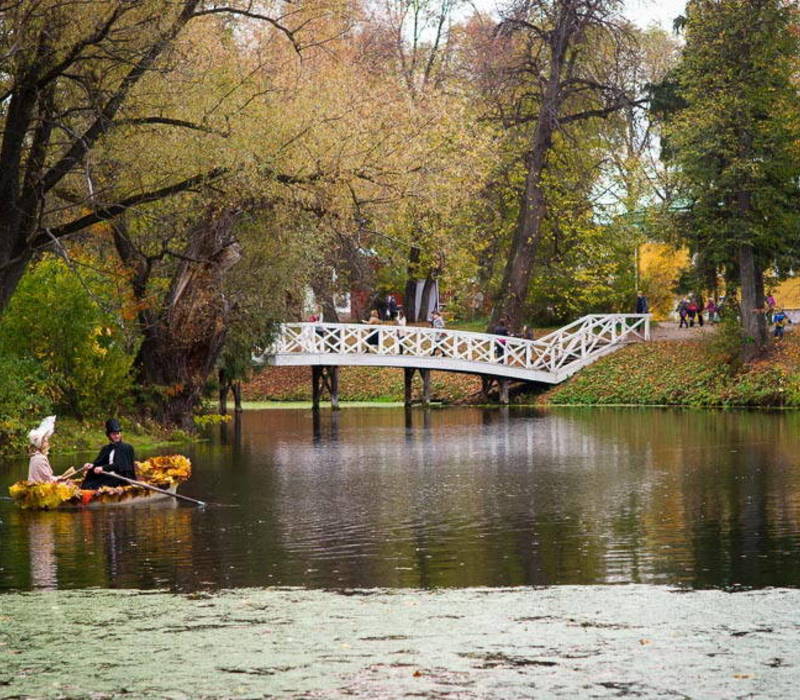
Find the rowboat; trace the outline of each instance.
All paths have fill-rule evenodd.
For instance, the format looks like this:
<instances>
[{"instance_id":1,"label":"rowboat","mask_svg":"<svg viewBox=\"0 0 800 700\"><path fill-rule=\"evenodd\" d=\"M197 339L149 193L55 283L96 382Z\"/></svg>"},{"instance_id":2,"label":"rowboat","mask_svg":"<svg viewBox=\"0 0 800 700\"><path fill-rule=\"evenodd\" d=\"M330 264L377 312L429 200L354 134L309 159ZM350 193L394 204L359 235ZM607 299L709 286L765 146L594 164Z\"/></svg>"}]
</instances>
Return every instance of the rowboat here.
<instances>
[{"instance_id":1,"label":"rowboat","mask_svg":"<svg viewBox=\"0 0 800 700\"><path fill-rule=\"evenodd\" d=\"M112 487L104 486L94 490L80 489L80 480L67 480L59 482L36 483L27 481L18 481L9 488L9 493L18 506L24 509L45 510L72 510L148 504L185 497L177 495L177 487L191 476L191 462L183 455L169 455L156 457L135 464L140 481L128 485Z\"/></svg>"}]
</instances>

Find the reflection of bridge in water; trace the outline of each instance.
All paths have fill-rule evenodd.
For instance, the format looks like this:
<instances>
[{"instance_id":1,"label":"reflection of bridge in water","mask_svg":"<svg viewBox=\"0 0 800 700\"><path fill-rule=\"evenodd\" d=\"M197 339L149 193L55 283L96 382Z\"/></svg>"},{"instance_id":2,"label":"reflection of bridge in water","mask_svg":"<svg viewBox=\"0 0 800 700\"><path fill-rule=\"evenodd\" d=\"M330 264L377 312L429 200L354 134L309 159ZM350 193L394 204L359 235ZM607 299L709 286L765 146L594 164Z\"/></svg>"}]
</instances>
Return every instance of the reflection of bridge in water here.
<instances>
[{"instance_id":1,"label":"reflection of bridge in water","mask_svg":"<svg viewBox=\"0 0 800 700\"><path fill-rule=\"evenodd\" d=\"M314 405L318 406L323 384L330 392L334 408L338 403L338 366L367 366L396 367L405 369L406 403L410 403L413 374L419 370L423 380L423 401L430 399L430 370L437 370L477 374L483 378L485 391L493 380L499 385L501 401L508 402L508 381L514 380L552 384L560 383L592 362L628 343L650 339L649 314L605 314L585 316L566 326L535 340L456 330L408 326L324 323L283 323L273 345L253 360L258 363L279 366L312 366Z\"/></svg>"}]
</instances>

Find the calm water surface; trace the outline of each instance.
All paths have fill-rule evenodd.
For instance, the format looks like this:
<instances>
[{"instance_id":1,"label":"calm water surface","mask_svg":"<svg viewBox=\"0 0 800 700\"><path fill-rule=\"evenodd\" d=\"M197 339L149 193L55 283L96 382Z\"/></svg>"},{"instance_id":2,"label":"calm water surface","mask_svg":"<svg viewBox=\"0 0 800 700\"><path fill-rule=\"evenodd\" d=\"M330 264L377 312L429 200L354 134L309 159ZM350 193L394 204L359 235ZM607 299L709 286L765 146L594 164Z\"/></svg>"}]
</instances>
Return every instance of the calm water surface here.
<instances>
[{"instance_id":1,"label":"calm water surface","mask_svg":"<svg viewBox=\"0 0 800 700\"><path fill-rule=\"evenodd\" d=\"M245 412L240 428L182 450L193 460L195 472L183 493L220 504L203 509L174 504L75 512L21 512L7 498L0 499L0 590L102 587L189 590L287 585L315 588L370 587L445 587L633 583L679 584L695 588L793 586L800 584L800 414L618 409L570 409L547 411L467 408L413 409L375 407L323 412L315 421L311 411L282 409ZM0 465L0 495L26 472L26 462ZM52 457L56 471L92 455Z\"/></svg>"}]
</instances>

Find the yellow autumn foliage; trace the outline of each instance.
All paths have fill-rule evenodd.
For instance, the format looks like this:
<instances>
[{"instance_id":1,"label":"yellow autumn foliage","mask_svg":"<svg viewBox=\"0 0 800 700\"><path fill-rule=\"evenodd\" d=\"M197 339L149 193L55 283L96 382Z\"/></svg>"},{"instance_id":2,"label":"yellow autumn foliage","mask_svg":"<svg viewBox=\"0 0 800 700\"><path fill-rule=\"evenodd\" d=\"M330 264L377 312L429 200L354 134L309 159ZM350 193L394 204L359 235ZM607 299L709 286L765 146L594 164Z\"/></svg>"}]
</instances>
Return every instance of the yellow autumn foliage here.
<instances>
[{"instance_id":1,"label":"yellow autumn foliage","mask_svg":"<svg viewBox=\"0 0 800 700\"><path fill-rule=\"evenodd\" d=\"M142 480L160 487L166 487L179 484L189 479L191 475L191 461L183 455L166 455L153 457L143 462L136 462L137 475Z\"/></svg>"},{"instance_id":2,"label":"yellow autumn foliage","mask_svg":"<svg viewBox=\"0 0 800 700\"><path fill-rule=\"evenodd\" d=\"M73 482L51 482L39 483L27 481L18 481L9 488L10 497L23 509L53 509L66 502L74 499L78 501L80 497L80 489Z\"/></svg>"},{"instance_id":3,"label":"yellow autumn foliage","mask_svg":"<svg viewBox=\"0 0 800 700\"><path fill-rule=\"evenodd\" d=\"M668 318L669 313L673 311L675 306L675 295L673 289L683 269L689 266L690 258L688 250L661 243L645 243L639 247L639 264L640 286L645 292L648 298L650 311L654 316L654 320L662 320Z\"/></svg>"}]
</instances>

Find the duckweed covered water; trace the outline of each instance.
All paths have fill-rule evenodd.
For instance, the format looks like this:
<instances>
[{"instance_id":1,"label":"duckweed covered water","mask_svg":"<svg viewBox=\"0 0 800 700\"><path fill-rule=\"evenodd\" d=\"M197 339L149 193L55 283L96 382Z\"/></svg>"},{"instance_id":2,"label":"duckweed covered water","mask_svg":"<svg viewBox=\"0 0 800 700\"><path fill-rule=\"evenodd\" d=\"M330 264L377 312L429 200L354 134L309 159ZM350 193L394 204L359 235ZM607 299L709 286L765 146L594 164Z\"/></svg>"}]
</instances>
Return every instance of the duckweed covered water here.
<instances>
[{"instance_id":1,"label":"duckweed covered water","mask_svg":"<svg viewBox=\"0 0 800 700\"><path fill-rule=\"evenodd\" d=\"M779 590L730 593L719 591L686 592L655 586L563 587L539 589L369 590L336 592L302 589L241 589L189 595L128 591L60 592L4 595L0 655L0 696L197 698L202 697L447 697L470 698L566 697L794 697L800 677L797 651L799 590Z\"/></svg>"}]
</instances>

